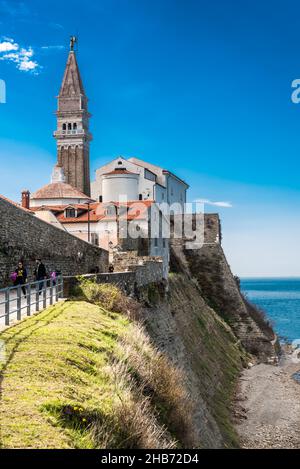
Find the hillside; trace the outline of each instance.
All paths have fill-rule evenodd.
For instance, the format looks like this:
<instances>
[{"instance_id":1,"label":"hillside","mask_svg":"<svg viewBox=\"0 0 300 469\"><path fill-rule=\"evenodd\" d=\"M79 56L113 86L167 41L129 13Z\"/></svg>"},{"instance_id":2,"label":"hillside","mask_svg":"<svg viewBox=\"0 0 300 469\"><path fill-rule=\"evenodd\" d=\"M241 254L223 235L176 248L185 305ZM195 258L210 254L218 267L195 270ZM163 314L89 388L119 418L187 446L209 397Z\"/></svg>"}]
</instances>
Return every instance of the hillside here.
<instances>
[{"instance_id":1,"label":"hillside","mask_svg":"<svg viewBox=\"0 0 300 469\"><path fill-rule=\"evenodd\" d=\"M205 301L230 327L246 351L255 356L261 362L275 362L279 349L277 339L271 326L260 312L244 298L240 291L238 280L233 275L219 240L221 239L221 229L218 214L205 214L205 244L199 249L186 249L186 239L171 239L171 271L185 274L190 280L195 281L199 287L201 295Z\"/></svg>"},{"instance_id":2,"label":"hillside","mask_svg":"<svg viewBox=\"0 0 300 469\"><path fill-rule=\"evenodd\" d=\"M99 285L91 281L83 281L74 293L73 300L63 302L0 333L0 340L5 341L7 361L2 370L0 411L1 431L1 448L170 448L179 447L224 448L239 446L231 415L232 400L239 374L250 358L227 322L211 308L203 298L198 283L186 275L172 273L170 278L168 291L163 284L153 284L139 289L137 301L127 297L113 285Z\"/></svg>"},{"instance_id":3,"label":"hillside","mask_svg":"<svg viewBox=\"0 0 300 469\"><path fill-rule=\"evenodd\" d=\"M105 304L105 308L83 300L63 302L1 333L0 337L6 344L7 361L2 370L0 418L1 424L1 448L140 448L191 446L196 444L189 419L190 406L185 394L179 372L153 347L142 326L123 314L109 311L108 306L115 310L122 304L122 308L130 308L132 315L136 307L135 303L123 298L116 288L110 287L102 289L97 286L97 293L101 291L101 303Z\"/></svg>"}]
</instances>

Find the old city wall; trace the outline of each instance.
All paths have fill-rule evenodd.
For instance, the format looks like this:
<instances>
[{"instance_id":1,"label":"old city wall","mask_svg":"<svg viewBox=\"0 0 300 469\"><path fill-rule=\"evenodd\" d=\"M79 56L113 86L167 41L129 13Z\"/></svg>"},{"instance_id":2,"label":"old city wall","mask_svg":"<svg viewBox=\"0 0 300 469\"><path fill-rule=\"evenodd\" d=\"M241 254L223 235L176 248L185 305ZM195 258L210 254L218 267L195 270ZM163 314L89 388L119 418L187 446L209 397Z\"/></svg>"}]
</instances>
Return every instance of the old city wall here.
<instances>
[{"instance_id":1,"label":"old city wall","mask_svg":"<svg viewBox=\"0 0 300 469\"><path fill-rule=\"evenodd\" d=\"M23 259L28 270L30 280L34 270L35 259L39 257L43 260L48 271L59 270L64 275L72 275L89 273L92 269L99 268L99 272L108 272L108 252L95 246L93 246L37 218L32 214L0 197L0 286L8 285L10 273L15 270L19 260Z\"/></svg>"}]
</instances>

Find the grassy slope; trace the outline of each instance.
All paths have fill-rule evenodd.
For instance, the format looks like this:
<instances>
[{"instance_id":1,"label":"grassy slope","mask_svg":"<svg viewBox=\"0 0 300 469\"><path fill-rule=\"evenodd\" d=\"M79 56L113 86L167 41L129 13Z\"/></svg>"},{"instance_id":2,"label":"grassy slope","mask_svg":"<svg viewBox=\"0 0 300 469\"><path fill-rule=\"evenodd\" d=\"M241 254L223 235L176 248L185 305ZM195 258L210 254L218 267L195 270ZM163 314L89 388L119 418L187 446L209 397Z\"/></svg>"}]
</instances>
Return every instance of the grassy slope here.
<instances>
[{"instance_id":1,"label":"grassy slope","mask_svg":"<svg viewBox=\"0 0 300 469\"><path fill-rule=\"evenodd\" d=\"M3 448L153 448L169 448L186 445L198 445L193 440L193 429L188 424L190 410L184 390L179 386L180 376L161 353L153 347L141 324L131 320L124 314L111 312L99 305L80 300L60 303L2 332L0 338L5 342L7 359L1 371L0 432L0 443ZM107 307L113 299L115 308L122 301L127 313L128 302L115 287L104 287L86 284L84 293L96 303L101 298Z\"/></svg>"},{"instance_id":2,"label":"grassy slope","mask_svg":"<svg viewBox=\"0 0 300 469\"><path fill-rule=\"evenodd\" d=\"M198 428L202 429L203 447L210 447L214 444L219 446L216 430L207 433L207 429L212 428L215 421L222 437L222 446L229 447L238 447L238 439L231 420L231 405L238 376L242 367L243 361L247 359L245 353L231 329L205 302L202 297L198 285L182 274L171 273L169 279L169 289L168 298L158 303L155 320L151 309L145 318L149 334L157 341L157 345L169 355L170 359L179 362L184 369L192 390L193 399L197 401L196 408L201 409L201 401L196 396L201 396L209 412L208 416L195 413Z\"/></svg>"},{"instance_id":3,"label":"grassy slope","mask_svg":"<svg viewBox=\"0 0 300 469\"><path fill-rule=\"evenodd\" d=\"M112 400L114 396L114 385L106 368L108 355L113 352L117 338L129 325L128 320L120 315L113 314L107 315L97 306L82 302L66 302L50 308L1 334L0 338L5 341L8 359L3 376L1 390L1 431L2 447L54 447L65 448L77 446L94 446L85 432L55 426L55 419L45 409L50 406L54 409L66 405L84 409L77 415L84 414L96 407L100 408L105 412L109 412L112 407Z\"/></svg>"},{"instance_id":4,"label":"grassy slope","mask_svg":"<svg viewBox=\"0 0 300 469\"><path fill-rule=\"evenodd\" d=\"M199 390L217 422L224 439L225 446L234 447L238 446L238 440L231 419L231 404L238 376L242 367L242 361L246 356L229 326L205 303L196 284L188 281L184 276L173 276L170 282L171 297L170 302L178 329L184 342L194 374L198 377Z\"/></svg>"}]
</instances>

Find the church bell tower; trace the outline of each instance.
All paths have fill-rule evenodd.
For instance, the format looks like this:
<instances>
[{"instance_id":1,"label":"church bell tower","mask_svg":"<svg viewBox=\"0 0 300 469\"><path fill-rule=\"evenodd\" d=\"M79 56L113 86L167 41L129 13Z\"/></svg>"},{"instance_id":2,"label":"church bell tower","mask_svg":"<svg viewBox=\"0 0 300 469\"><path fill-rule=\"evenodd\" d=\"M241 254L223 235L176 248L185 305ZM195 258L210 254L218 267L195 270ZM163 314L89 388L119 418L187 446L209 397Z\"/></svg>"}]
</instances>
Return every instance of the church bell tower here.
<instances>
[{"instance_id":1,"label":"church bell tower","mask_svg":"<svg viewBox=\"0 0 300 469\"><path fill-rule=\"evenodd\" d=\"M70 50L60 91L58 97L58 108L56 112L57 120L57 130L53 133L57 143L57 162L63 169L67 183L76 188L88 196L90 196L90 163L89 148L92 137L89 131L89 121L90 115L88 111L88 100L84 90L74 49L74 44L77 42L75 37L71 37Z\"/></svg>"}]
</instances>

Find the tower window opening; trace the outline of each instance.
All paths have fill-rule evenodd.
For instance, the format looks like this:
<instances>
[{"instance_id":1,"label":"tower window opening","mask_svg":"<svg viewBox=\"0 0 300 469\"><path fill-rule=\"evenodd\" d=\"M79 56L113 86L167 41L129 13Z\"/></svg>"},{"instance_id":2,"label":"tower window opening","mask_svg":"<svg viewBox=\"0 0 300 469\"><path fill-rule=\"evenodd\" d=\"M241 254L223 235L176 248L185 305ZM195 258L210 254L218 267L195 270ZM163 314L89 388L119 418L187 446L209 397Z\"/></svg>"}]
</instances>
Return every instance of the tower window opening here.
<instances>
[{"instance_id":1,"label":"tower window opening","mask_svg":"<svg viewBox=\"0 0 300 469\"><path fill-rule=\"evenodd\" d=\"M72 124L70 123L68 123L68 130L72 130Z\"/></svg>"},{"instance_id":2,"label":"tower window opening","mask_svg":"<svg viewBox=\"0 0 300 469\"><path fill-rule=\"evenodd\" d=\"M73 130L77 130L77 123L74 123L73 126Z\"/></svg>"},{"instance_id":3,"label":"tower window opening","mask_svg":"<svg viewBox=\"0 0 300 469\"><path fill-rule=\"evenodd\" d=\"M65 132L66 128L67 130L66 123L63 123L62 128Z\"/></svg>"}]
</instances>

